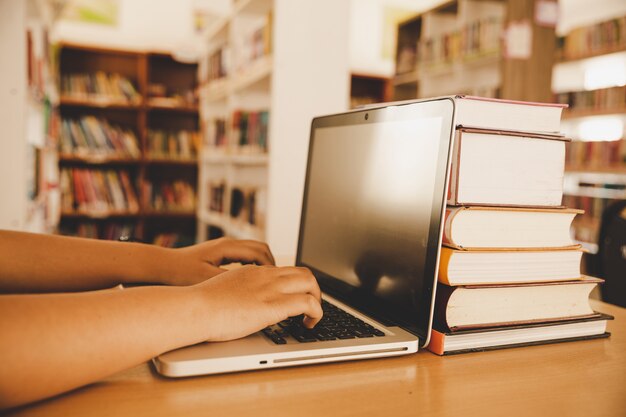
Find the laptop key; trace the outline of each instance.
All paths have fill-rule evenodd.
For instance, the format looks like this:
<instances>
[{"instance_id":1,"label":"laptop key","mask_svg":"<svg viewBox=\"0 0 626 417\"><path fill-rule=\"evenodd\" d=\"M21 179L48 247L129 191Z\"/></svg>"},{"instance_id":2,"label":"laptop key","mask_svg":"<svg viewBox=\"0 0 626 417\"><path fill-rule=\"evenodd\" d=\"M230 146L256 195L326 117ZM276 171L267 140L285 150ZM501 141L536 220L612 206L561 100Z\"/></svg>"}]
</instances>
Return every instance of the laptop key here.
<instances>
[{"instance_id":1,"label":"laptop key","mask_svg":"<svg viewBox=\"0 0 626 417\"><path fill-rule=\"evenodd\" d=\"M314 329L308 329L303 326L303 315L289 318L262 330L263 334L276 344L286 344L290 338L301 343L306 343L318 341L346 340L346 339L378 337L385 336L385 333L368 324L335 306L323 300L322 305L324 313L323 317Z\"/></svg>"}]
</instances>

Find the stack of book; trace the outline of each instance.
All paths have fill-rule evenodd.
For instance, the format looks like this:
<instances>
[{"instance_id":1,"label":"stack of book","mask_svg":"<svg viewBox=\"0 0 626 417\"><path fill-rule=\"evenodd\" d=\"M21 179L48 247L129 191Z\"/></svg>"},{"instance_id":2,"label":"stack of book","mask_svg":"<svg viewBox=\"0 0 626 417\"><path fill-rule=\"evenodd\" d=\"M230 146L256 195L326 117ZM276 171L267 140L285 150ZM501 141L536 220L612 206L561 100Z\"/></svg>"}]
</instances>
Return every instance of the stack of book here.
<instances>
[{"instance_id":1,"label":"stack of book","mask_svg":"<svg viewBox=\"0 0 626 417\"><path fill-rule=\"evenodd\" d=\"M68 212L98 213L109 212L128 212L135 213L139 211L139 205L137 196L130 179L128 172L123 170L97 170L74 168L61 170L60 176L61 202L63 211Z\"/></svg>"},{"instance_id":2,"label":"stack of book","mask_svg":"<svg viewBox=\"0 0 626 417\"><path fill-rule=\"evenodd\" d=\"M70 74L62 76L61 85L61 91L63 96L79 99L105 100L118 101L128 103L139 103L141 100L141 96L131 81L117 73L110 74L100 71L93 74Z\"/></svg>"},{"instance_id":3,"label":"stack of book","mask_svg":"<svg viewBox=\"0 0 626 417\"><path fill-rule=\"evenodd\" d=\"M196 131L181 130L177 131L148 130L148 153L151 158L181 159L185 159L189 160L193 159L197 156L201 143L200 134Z\"/></svg>"},{"instance_id":4,"label":"stack of book","mask_svg":"<svg viewBox=\"0 0 626 417\"><path fill-rule=\"evenodd\" d=\"M457 96L457 130L453 154L436 295L433 329L428 349L437 354L445 354L587 338L607 337L606 324L610 317L593 311L589 304L589 295L602 280L581 275L580 268L582 253L580 246L571 240L569 229L574 217L583 211L562 207L566 138L559 134L560 117L563 106Z\"/></svg>"},{"instance_id":5,"label":"stack of book","mask_svg":"<svg viewBox=\"0 0 626 417\"><path fill-rule=\"evenodd\" d=\"M61 132L59 142L60 149L62 153L83 156L105 156L109 157L114 156L135 158L139 158L141 154L136 135L132 130L108 123L105 119L99 118L90 115L84 116L79 119L63 119L61 127Z\"/></svg>"}]
</instances>

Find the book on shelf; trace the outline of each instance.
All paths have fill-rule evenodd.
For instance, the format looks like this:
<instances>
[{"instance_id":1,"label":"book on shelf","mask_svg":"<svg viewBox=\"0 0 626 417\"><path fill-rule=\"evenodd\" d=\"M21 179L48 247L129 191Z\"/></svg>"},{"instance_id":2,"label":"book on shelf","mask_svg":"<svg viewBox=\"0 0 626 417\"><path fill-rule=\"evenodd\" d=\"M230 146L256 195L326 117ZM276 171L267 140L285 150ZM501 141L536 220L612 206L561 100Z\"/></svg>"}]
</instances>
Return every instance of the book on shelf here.
<instances>
[{"instance_id":1,"label":"book on shelf","mask_svg":"<svg viewBox=\"0 0 626 417\"><path fill-rule=\"evenodd\" d=\"M204 124L204 145L213 150L220 149L225 151L228 146L227 121L225 118L212 118L203 122Z\"/></svg>"},{"instance_id":2,"label":"book on shelf","mask_svg":"<svg viewBox=\"0 0 626 417\"><path fill-rule=\"evenodd\" d=\"M67 226L61 227L61 234L71 236L96 239L113 240L118 240L121 238L129 238L135 236L136 228L134 224L124 223L107 222L104 224L99 224L95 222L82 222L74 227L69 227Z\"/></svg>"},{"instance_id":3,"label":"book on shelf","mask_svg":"<svg viewBox=\"0 0 626 417\"><path fill-rule=\"evenodd\" d=\"M575 140L569 143L566 148L566 168L570 170L603 169L609 169L619 167L626 168L626 139L620 139L613 141L585 141Z\"/></svg>"},{"instance_id":4,"label":"book on shelf","mask_svg":"<svg viewBox=\"0 0 626 417\"><path fill-rule=\"evenodd\" d=\"M152 82L147 86L148 100L149 105L157 107L166 107L170 108L185 107L195 107L198 103L198 98L195 89L191 88L175 88L169 87L164 84Z\"/></svg>"},{"instance_id":5,"label":"book on shelf","mask_svg":"<svg viewBox=\"0 0 626 417\"><path fill-rule=\"evenodd\" d=\"M272 51L272 24L273 20L271 11L261 21L258 26L250 31L242 37L240 45L241 47L238 51L238 55L236 58L237 70L243 70L261 58L271 55Z\"/></svg>"},{"instance_id":6,"label":"book on shelf","mask_svg":"<svg viewBox=\"0 0 626 417\"><path fill-rule=\"evenodd\" d=\"M572 30L564 37L559 39L559 47L558 54L564 59L576 59L599 53L604 53L620 49L626 48L626 16L622 16L592 25L578 28Z\"/></svg>"},{"instance_id":7,"label":"book on shelf","mask_svg":"<svg viewBox=\"0 0 626 417\"><path fill-rule=\"evenodd\" d=\"M196 199L194 186L190 183L182 180L176 180L172 181L163 181L156 183L145 181L143 185L144 190L143 195L145 199L144 206L156 211L169 212L185 212L195 210L195 203Z\"/></svg>"},{"instance_id":8,"label":"book on shelf","mask_svg":"<svg viewBox=\"0 0 626 417\"><path fill-rule=\"evenodd\" d=\"M509 100L463 95L458 95L454 97L456 107L455 112L455 119L457 126L498 130L525 132L531 135L535 133L550 135L560 135L560 122L562 111L568 105L556 103L544 103Z\"/></svg>"},{"instance_id":9,"label":"book on shelf","mask_svg":"<svg viewBox=\"0 0 626 417\"><path fill-rule=\"evenodd\" d=\"M63 119L59 139L60 151L65 154L69 155L86 156L101 156L135 158L139 158L141 153L136 135L131 129L125 128L108 122L104 119L93 116L84 116L79 119Z\"/></svg>"},{"instance_id":10,"label":"book on shelf","mask_svg":"<svg viewBox=\"0 0 626 417\"><path fill-rule=\"evenodd\" d=\"M170 131L160 130L148 130L148 154L151 158L186 159L191 160L197 157L201 144L200 132L195 131L181 130L177 131L169 130Z\"/></svg>"},{"instance_id":11,"label":"book on shelf","mask_svg":"<svg viewBox=\"0 0 626 417\"><path fill-rule=\"evenodd\" d=\"M595 314L589 304L589 294L603 280L596 278L585 277L580 279L560 282L484 285L449 286L441 283L437 283L436 303L438 307L435 312L434 324L437 329L451 331L473 328L500 327L510 325L517 325L589 317Z\"/></svg>"},{"instance_id":12,"label":"book on shelf","mask_svg":"<svg viewBox=\"0 0 626 417\"><path fill-rule=\"evenodd\" d=\"M240 152L247 153L262 153L267 152L269 115L269 111L244 111L238 110L233 113L232 118L232 134L236 147Z\"/></svg>"},{"instance_id":13,"label":"book on shelf","mask_svg":"<svg viewBox=\"0 0 626 417\"><path fill-rule=\"evenodd\" d=\"M626 112L626 86L615 87L592 90L564 92L555 94L555 102L568 105L570 111L585 110L614 110L617 112Z\"/></svg>"},{"instance_id":14,"label":"book on shelf","mask_svg":"<svg viewBox=\"0 0 626 417\"><path fill-rule=\"evenodd\" d=\"M439 282L452 286L463 285L497 284L512 283L557 281L576 279L580 277L580 263L583 251L577 246L558 249L552 248L541 249L537 248L519 250L502 249L476 250L460 250L447 247L442 247L441 251L438 278Z\"/></svg>"},{"instance_id":15,"label":"book on shelf","mask_svg":"<svg viewBox=\"0 0 626 417\"><path fill-rule=\"evenodd\" d=\"M62 96L85 100L102 100L107 101L122 102L130 104L137 104L141 101L141 97L134 85L128 78L116 73L108 74L102 71L98 71L92 74L80 73L66 74L61 77L61 90Z\"/></svg>"},{"instance_id":16,"label":"book on shelf","mask_svg":"<svg viewBox=\"0 0 626 417\"><path fill-rule=\"evenodd\" d=\"M265 207L264 202L265 195L263 189L251 187L239 187L241 186L232 188L230 198L230 216L231 218L256 227L263 227L264 219L264 214L260 211L262 207Z\"/></svg>"},{"instance_id":17,"label":"book on shelf","mask_svg":"<svg viewBox=\"0 0 626 417\"><path fill-rule=\"evenodd\" d=\"M430 342L426 349L438 355L445 355L488 351L496 349L511 348L556 343L605 338L611 335L606 332L608 320L613 320L612 316L598 314L586 318L521 325L511 325L481 329L474 329L451 332L433 327Z\"/></svg>"},{"instance_id":18,"label":"book on shelf","mask_svg":"<svg viewBox=\"0 0 626 417\"><path fill-rule=\"evenodd\" d=\"M420 40L418 49L420 65L425 68L436 68L450 65L456 62L467 61L492 56L499 56L501 47L501 37L504 27L503 10L502 6L500 15L488 16L468 23L458 30L453 30L434 37L430 37Z\"/></svg>"},{"instance_id":19,"label":"book on shelf","mask_svg":"<svg viewBox=\"0 0 626 417\"><path fill-rule=\"evenodd\" d=\"M229 47L227 45L223 45L208 56L205 63L201 61L199 69L199 77L200 83L204 83L211 82L222 79L228 76L230 69L230 56L231 52Z\"/></svg>"},{"instance_id":20,"label":"book on shelf","mask_svg":"<svg viewBox=\"0 0 626 417\"><path fill-rule=\"evenodd\" d=\"M139 209L138 199L127 171L123 170L96 170L76 168L61 169L60 178L62 211L70 213L75 212L95 213L118 212L127 212L136 213Z\"/></svg>"},{"instance_id":21,"label":"book on shelf","mask_svg":"<svg viewBox=\"0 0 626 417\"><path fill-rule=\"evenodd\" d=\"M570 234L570 227L577 214L582 214L583 210L565 209L541 209L498 207L446 207L443 235L443 245L458 249L481 249L506 248L510 249L523 248L561 248L574 246Z\"/></svg>"},{"instance_id":22,"label":"book on shelf","mask_svg":"<svg viewBox=\"0 0 626 417\"><path fill-rule=\"evenodd\" d=\"M209 211L219 213L224 213L225 204L226 185L224 181L219 182L210 182L208 185L209 205L208 207Z\"/></svg>"},{"instance_id":23,"label":"book on shelf","mask_svg":"<svg viewBox=\"0 0 626 417\"><path fill-rule=\"evenodd\" d=\"M556 207L561 205L563 185L565 145L567 139L559 135L543 135L512 131L464 128L458 129L453 151L448 198L448 205L484 205Z\"/></svg>"}]
</instances>

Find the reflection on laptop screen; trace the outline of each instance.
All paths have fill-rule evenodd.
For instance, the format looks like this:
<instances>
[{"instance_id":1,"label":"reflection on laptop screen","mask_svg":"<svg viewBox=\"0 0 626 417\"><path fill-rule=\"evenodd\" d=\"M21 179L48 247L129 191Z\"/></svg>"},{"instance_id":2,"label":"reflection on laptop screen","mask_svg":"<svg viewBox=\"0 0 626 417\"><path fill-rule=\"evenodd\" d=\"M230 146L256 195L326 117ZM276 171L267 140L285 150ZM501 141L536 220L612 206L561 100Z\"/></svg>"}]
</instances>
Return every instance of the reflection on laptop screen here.
<instances>
[{"instance_id":1,"label":"reflection on laptop screen","mask_svg":"<svg viewBox=\"0 0 626 417\"><path fill-rule=\"evenodd\" d=\"M392 315L417 316L425 279L434 279L424 274L434 195L441 197L434 189L441 143L443 118L439 117L427 117L408 120L316 128L314 132L309 156L308 179L300 244L300 263L322 273L321 284L336 284L353 290L353 294L370 295L393 308Z\"/></svg>"}]
</instances>

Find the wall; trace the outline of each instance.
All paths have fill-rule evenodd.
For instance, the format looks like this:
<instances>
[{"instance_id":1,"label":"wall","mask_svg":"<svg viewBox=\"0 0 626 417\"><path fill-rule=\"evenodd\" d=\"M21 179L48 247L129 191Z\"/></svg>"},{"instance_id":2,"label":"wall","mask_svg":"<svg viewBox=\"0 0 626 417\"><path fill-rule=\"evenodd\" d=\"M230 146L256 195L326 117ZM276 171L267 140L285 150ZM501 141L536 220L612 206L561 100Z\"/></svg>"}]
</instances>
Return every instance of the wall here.
<instances>
[{"instance_id":1,"label":"wall","mask_svg":"<svg viewBox=\"0 0 626 417\"><path fill-rule=\"evenodd\" d=\"M270 148L267 226L267 239L274 254L292 256L296 251L311 122L314 116L344 111L348 108L349 85L348 38L349 2L332 0L301 1L285 0L276 0L274 19L274 69L272 81L272 94L270 130Z\"/></svg>"},{"instance_id":2,"label":"wall","mask_svg":"<svg viewBox=\"0 0 626 417\"><path fill-rule=\"evenodd\" d=\"M74 43L90 44L122 49L167 51L177 49L194 41L192 8L194 4L194 0L119 0L119 10L118 23L116 27L62 20L57 23L51 35L52 40Z\"/></svg>"},{"instance_id":3,"label":"wall","mask_svg":"<svg viewBox=\"0 0 626 417\"><path fill-rule=\"evenodd\" d=\"M4 57L0 69L0 125L2 129L0 140L0 229L23 229L25 221L27 205L26 178L26 155L25 122L27 89L26 32L26 2L10 0L0 0L0 56Z\"/></svg>"}]
</instances>

